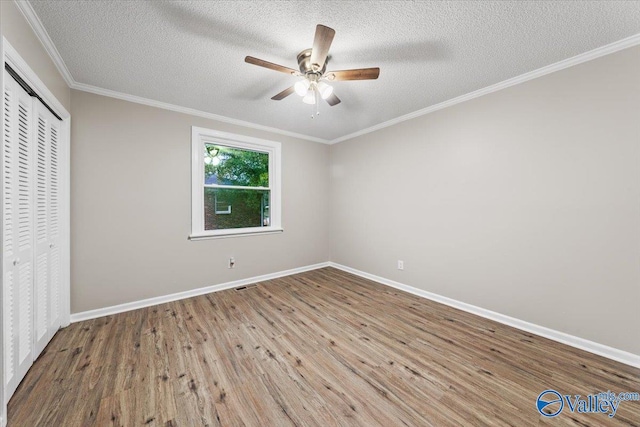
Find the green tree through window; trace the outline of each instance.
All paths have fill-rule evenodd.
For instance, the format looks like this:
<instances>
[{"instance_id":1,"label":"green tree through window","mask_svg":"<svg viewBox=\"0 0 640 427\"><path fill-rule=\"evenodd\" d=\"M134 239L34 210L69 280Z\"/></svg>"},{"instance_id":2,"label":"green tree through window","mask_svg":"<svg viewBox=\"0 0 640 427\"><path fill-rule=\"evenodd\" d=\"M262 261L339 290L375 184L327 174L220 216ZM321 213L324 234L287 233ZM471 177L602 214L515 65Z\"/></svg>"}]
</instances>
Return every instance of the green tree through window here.
<instances>
[{"instance_id":1,"label":"green tree through window","mask_svg":"<svg viewBox=\"0 0 640 427\"><path fill-rule=\"evenodd\" d=\"M269 157L267 153L232 148L214 145L206 145L205 156L205 181L208 181L207 177L214 177L218 184L257 187L269 187ZM210 153L217 153L211 157ZM207 162L207 157L212 160Z\"/></svg>"},{"instance_id":2,"label":"green tree through window","mask_svg":"<svg viewBox=\"0 0 640 427\"><path fill-rule=\"evenodd\" d=\"M205 230L270 226L269 209L270 202L269 179L269 157L268 153L228 147L218 145L206 144L204 161L205 173ZM244 187L246 188L224 188L228 186ZM215 207L225 206L225 211Z\"/></svg>"}]
</instances>

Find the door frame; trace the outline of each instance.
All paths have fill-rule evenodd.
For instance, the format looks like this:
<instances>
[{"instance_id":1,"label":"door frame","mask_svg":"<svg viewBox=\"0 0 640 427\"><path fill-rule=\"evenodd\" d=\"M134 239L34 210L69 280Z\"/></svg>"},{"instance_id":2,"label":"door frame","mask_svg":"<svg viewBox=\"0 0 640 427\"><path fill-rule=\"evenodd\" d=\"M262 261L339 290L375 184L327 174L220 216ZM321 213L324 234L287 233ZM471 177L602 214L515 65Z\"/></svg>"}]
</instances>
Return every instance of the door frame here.
<instances>
[{"instance_id":1,"label":"door frame","mask_svg":"<svg viewBox=\"0 0 640 427\"><path fill-rule=\"evenodd\" d=\"M61 151L60 155L64 167L60 170L61 190L61 227L62 237L61 242L62 264L60 296L61 322L62 327L68 326L70 322L70 131L71 115L46 86L15 49L3 36L0 45L0 54L2 58L2 73L0 77L0 87L5 88L3 79L5 64L9 64L14 71L53 109L58 116L62 118L61 127L60 143ZM6 410L7 396L4 396L4 383L5 373L4 356L5 352L4 325L0 330L1 349L0 358L0 378L2 382L0 388L0 426L4 427L7 423ZM4 297L4 289L2 263L0 263L0 282L2 286L0 294L0 319L4 319L3 305ZM4 120L0 120L2 132L2 140L4 140ZM3 187L3 174L0 173L0 187ZM4 90L2 90L2 105L4 105ZM0 217L2 214L2 203L0 203ZM0 236L3 228L0 225Z\"/></svg>"}]
</instances>

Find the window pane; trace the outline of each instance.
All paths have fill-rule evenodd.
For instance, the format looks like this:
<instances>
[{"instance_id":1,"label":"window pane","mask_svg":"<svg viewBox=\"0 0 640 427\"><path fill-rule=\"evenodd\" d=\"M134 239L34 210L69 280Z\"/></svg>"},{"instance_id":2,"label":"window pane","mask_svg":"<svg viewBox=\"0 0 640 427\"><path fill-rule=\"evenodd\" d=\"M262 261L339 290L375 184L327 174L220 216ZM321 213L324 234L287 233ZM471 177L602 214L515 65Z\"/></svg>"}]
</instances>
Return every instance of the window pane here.
<instances>
[{"instance_id":1,"label":"window pane","mask_svg":"<svg viewBox=\"0 0 640 427\"><path fill-rule=\"evenodd\" d=\"M213 230L252 227L261 227L270 225L269 205L270 205L270 191L266 190L247 190L212 188L204 188L204 216L205 230Z\"/></svg>"},{"instance_id":2,"label":"window pane","mask_svg":"<svg viewBox=\"0 0 640 427\"><path fill-rule=\"evenodd\" d=\"M204 157L205 165L205 184L232 185L240 186L269 187L269 154L267 153L240 149L211 144L205 144L205 153Z\"/></svg>"}]
</instances>

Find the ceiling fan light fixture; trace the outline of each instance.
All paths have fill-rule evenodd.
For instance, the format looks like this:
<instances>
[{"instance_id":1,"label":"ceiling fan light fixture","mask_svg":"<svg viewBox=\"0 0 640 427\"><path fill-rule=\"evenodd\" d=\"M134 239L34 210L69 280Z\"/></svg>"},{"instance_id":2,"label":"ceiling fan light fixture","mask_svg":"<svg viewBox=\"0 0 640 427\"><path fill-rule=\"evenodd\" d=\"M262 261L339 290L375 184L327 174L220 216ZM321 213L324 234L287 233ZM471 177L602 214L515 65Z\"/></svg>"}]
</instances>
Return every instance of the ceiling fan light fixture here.
<instances>
[{"instance_id":1,"label":"ceiling fan light fixture","mask_svg":"<svg viewBox=\"0 0 640 427\"><path fill-rule=\"evenodd\" d=\"M298 81L294 86L295 92L300 96L305 96L307 93L310 86L310 82L306 79L305 79Z\"/></svg>"},{"instance_id":2,"label":"ceiling fan light fixture","mask_svg":"<svg viewBox=\"0 0 640 427\"><path fill-rule=\"evenodd\" d=\"M325 100L330 97L333 92L333 87L326 83L322 81L318 83L317 88L320 95Z\"/></svg>"},{"instance_id":3,"label":"ceiling fan light fixture","mask_svg":"<svg viewBox=\"0 0 640 427\"><path fill-rule=\"evenodd\" d=\"M309 87L303 99L304 103L312 105L316 103L316 95L315 91L313 87Z\"/></svg>"},{"instance_id":4,"label":"ceiling fan light fixture","mask_svg":"<svg viewBox=\"0 0 640 427\"><path fill-rule=\"evenodd\" d=\"M270 98L275 101L279 101L295 93L302 97L304 103L315 106L314 118L319 114L319 104L321 99L326 101L329 106L336 106L342 102L335 94L334 90L330 83L334 81L363 80L374 80L378 78L380 71L379 67L341 70L335 71L326 71L329 58L329 51L335 34L335 30L326 26L317 24L312 48L302 50L297 56L299 71L250 56L245 56L245 62L251 64L297 77L299 81Z\"/></svg>"}]
</instances>

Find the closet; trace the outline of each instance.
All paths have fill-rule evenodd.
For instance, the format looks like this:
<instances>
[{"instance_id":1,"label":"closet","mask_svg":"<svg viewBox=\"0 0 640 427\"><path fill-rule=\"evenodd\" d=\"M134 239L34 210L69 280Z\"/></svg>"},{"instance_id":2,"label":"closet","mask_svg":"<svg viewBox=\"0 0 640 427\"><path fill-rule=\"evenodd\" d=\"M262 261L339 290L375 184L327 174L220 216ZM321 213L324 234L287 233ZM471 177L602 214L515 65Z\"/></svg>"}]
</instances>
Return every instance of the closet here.
<instances>
[{"instance_id":1,"label":"closet","mask_svg":"<svg viewBox=\"0 0 640 427\"><path fill-rule=\"evenodd\" d=\"M53 114L23 81L21 85L6 69L4 73L2 176L2 236L3 244L2 285L4 360L4 397L7 402L33 362L42 351L61 325L61 289L63 266L62 245L64 236L61 217L63 196L61 182L61 172L65 166L61 152L61 142L62 122Z\"/></svg>"}]
</instances>

